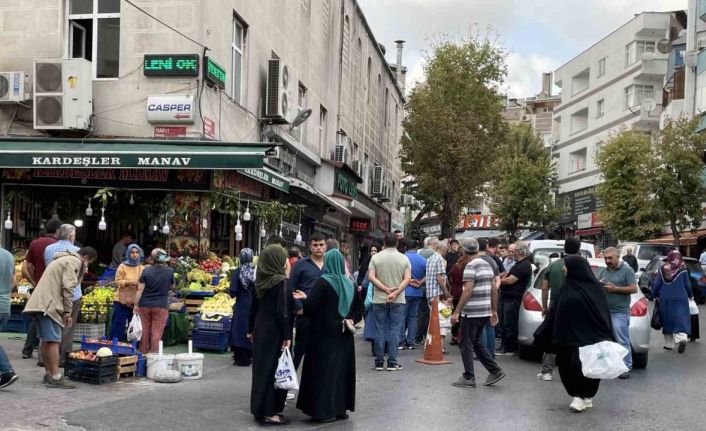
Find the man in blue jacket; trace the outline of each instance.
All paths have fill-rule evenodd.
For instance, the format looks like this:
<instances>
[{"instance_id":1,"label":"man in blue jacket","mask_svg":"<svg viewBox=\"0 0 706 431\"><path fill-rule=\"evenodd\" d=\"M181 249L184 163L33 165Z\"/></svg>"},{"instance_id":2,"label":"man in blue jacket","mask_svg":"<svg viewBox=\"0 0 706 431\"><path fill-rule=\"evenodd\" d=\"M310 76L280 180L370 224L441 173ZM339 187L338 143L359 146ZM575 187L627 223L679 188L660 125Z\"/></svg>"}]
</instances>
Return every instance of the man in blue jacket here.
<instances>
[{"instance_id":1,"label":"man in blue jacket","mask_svg":"<svg viewBox=\"0 0 706 431\"><path fill-rule=\"evenodd\" d=\"M412 280L405 290L405 308L404 319L402 323L400 337L399 350L406 348L410 350L415 349L415 340L417 336L417 321L420 304L422 300L424 292L423 288L424 286L426 270L426 260L418 252L418 240L410 239L406 241L407 250L405 255L410 261L412 276Z\"/></svg>"}]
</instances>

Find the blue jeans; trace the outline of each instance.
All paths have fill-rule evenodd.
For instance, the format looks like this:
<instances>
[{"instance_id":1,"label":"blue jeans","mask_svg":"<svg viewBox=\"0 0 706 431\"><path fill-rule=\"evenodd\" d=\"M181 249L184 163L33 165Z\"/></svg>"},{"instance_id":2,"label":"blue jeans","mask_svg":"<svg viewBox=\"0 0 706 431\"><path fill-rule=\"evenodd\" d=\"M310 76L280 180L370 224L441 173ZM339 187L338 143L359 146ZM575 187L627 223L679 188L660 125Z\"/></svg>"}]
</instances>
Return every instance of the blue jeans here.
<instances>
[{"instance_id":1,"label":"blue jeans","mask_svg":"<svg viewBox=\"0 0 706 431\"><path fill-rule=\"evenodd\" d=\"M417 323L419 308L423 297L406 297L406 301L404 315L400 330L400 344L405 341L408 345L412 345L415 341L417 334ZM406 336L404 335L406 330Z\"/></svg>"},{"instance_id":2,"label":"blue jeans","mask_svg":"<svg viewBox=\"0 0 706 431\"><path fill-rule=\"evenodd\" d=\"M113 313L111 321L110 333L108 337L109 340L116 338L120 341L127 341L126 331L126 327L130 322L133 316L133 308L122 304L118 302L114 302L113 307Z\"/></svg>"},{"instance_id":3,"label":"blue jeans","mask_svg":"<svg viewBox=\"0 0 706 431\"><path fill-rule=\"evenodd\" d=\"M0 374L4 374L12 371L12 368L6 353L0 344ZM9 320L10 316L9 314L2 314L0 317L0 327L3 327L8 320Z\"/></svg>"},{"instance_id":4,"label":"blue jeans","mask_svg":"<svg viewBox=\"0 0 706 431\"><path fill-rule=\"evenodd\" d=\"M389 366L397 364L397 349L399 341L400 330L404 316L405 304L397 303L389 304L372 304L372 311L376 322L377 330L374 342L375 364L382 364L384 361L384 356L386 352L388 357L387 363ZM385 342L387 342L387 349L385 349Z\"/></svg>"},{"instance_id":5,"label":"blue jeans","mask_svg":"<svg viewBox=\"0 0 706 431\"><path fill-rule=\"evenodd\" d=\"M483 329L484 344L490 355L495 360L495 327L492 326L489 320L485 325Z\"/></svg>"},{"instance_id":6,"label":"blue jeans","mask_svg":"<svg viewBox=\"0 0 706 431\"><path fill-rule=\"evenodd\" d=\"M629 353L625 356L624 361L628 369L632 370L632 358L631 345L629 337L629 325L630 317L628 312L611 312L611 318L616 342L618 343L627 349Z\"/></svg>"}]
</instances>

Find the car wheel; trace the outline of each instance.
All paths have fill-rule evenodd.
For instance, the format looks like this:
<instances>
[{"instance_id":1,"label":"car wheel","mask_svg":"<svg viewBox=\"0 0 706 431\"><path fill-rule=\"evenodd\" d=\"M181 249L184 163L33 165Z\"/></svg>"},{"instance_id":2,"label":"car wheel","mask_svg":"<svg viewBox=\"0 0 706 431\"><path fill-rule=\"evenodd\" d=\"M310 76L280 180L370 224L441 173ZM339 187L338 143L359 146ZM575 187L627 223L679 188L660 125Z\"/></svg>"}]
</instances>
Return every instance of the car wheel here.
<instances>
[{"instance_id":1,"label":"car wheel","mask_svg":"<svg viewBox=\"0 0 706 431\"><path fill-rule=\"evenodd\" d=\"M633 352L632 354L633 364L633 368L639 369L643 369L647 367L648 361L648 352L641 353L637 353Z\"/></svg>"},{"instance_id":2,"label":"car wheel","mask_svg":"<svg viewBox=\"0 0 706 431\"><path fill-rule=\"evenodd\" d=\"M543 352L535 347L530 346L520 345L519 348L519 355L520 359L537 362L541 361L543 356Z\"/></svg>"}]
</instances>

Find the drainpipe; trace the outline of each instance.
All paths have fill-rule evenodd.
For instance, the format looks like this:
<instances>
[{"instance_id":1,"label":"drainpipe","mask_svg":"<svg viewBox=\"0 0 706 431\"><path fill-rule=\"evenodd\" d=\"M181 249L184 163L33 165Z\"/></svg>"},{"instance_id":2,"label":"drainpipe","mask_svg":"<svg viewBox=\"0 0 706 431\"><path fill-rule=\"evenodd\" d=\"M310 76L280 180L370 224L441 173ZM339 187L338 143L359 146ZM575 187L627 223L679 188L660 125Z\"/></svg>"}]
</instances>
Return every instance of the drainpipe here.
<instances>
[{"instance_id":1,"label":"drainpipe","mask_svg":"<svg viewBox=\"0 0 706 431\"><path fill-rule=\"evenodd\" d=\"M684 114L689 118L693 118L695 111L696 75L695 67L687 67L685 69L685 99ZM696 47L697 17L697 0L689 0L687 12L687 30L686 53L697 53Z\"/></svg>"}]
</instances>

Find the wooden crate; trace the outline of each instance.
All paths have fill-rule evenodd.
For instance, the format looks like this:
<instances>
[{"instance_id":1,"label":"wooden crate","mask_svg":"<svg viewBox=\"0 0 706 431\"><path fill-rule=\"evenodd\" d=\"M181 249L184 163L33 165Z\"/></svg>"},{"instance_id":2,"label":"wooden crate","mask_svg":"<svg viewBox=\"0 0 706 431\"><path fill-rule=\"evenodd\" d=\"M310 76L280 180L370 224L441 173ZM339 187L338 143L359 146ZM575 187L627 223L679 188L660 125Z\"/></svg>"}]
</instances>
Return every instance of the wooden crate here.
<instances>
[{"instance_id":1,"label":"wooden crate","mask_svg":"<svg viewBox=\"0 0 706 431\"><path fill-rule=\"evenodd\" d=\"M186 304L187 313L190 315L196 314L198 313L198 309L202 304L204 300L203 298L188 298L184 300L185 306Z\"/></svg>"},{"instance_id":2,"label":"wooden crate","mask_svg":"<svg viewBox=\"0 0 706 431\"><path fill-rule=\"evenodd\" d=\"M118 358L117 371L117 379L123 378L134 377L136 372L138 358L137 354L132 356L124 356Z\"/></svg>"}]
</instances>

